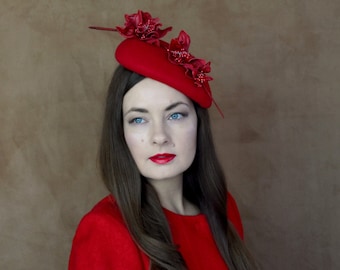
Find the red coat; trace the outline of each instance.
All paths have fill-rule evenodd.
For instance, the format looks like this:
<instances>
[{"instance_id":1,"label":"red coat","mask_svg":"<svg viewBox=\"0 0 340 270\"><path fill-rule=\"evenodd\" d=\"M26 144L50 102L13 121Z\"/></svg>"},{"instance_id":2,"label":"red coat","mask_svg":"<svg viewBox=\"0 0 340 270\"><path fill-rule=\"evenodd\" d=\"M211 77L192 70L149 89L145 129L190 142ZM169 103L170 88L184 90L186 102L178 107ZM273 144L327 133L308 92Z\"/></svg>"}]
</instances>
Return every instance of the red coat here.
<instances>
[{"instance_id":1,"label":"red coat","mask_svg":"<svg viewBox=\"0 0 340 270\"><path fill-rule=\"evenodd\" d=\"M138 247L132 239L123 220L119 210L112 196L107 196L102 200L86 215L82 219L77 229L73 242L69 265L69 270L130 270L149 269L149 258ZM179 250L184 258L189 270L208 269L220 270L227 269L223 260L218 251L207 222L205 216L201 214L194 216L183 216L164 209L165 214L168 220L171 230L174 243L179 246ZM242 239L243 237L243 230L241 221L237 206L231 195L228 195L228 217L235 227Z\"/></svg>"}]
</instances>

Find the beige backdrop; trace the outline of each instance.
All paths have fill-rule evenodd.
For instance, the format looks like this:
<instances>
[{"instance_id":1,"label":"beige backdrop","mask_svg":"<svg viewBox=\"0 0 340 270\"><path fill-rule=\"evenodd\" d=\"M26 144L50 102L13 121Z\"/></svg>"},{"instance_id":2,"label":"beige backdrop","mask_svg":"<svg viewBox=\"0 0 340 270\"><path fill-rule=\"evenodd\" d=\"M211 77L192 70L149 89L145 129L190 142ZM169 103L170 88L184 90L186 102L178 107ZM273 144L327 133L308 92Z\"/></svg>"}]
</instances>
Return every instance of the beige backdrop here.
<instances>
[{"instance_id":1,"label":"beige backdrop","mask_svg":"<svg viewBox=\"0 0 340 270\"><path fill-rule=\"evenodd\" d=\"M174 37L183 28L192 36L191 52L212 61L213 87L215 98L226 115L222 120L215 108L211 109L216 142L221 160L229 179L229 186L238 202L244 222L247 242L265 269L304 269L340 269L340 187L339 183L340 117L339 71L340 61L340 1L294 0L277 1L267 0L252 1L244 0L170 0L166 1L88 0L1 0L0 15L0 234L0 269L66 269L73 234L80 218L102 197L107 193L101 182L96 165L98 143L106 88L116 63L113 58L113 50L121 39L117 34L88 30L87 25L115 26L123 23L123 14L136 12L138 8L150 11L153 15L161 17L164 26L172 25L175 29L167 36Z\"/></svg>"}]
</instances>

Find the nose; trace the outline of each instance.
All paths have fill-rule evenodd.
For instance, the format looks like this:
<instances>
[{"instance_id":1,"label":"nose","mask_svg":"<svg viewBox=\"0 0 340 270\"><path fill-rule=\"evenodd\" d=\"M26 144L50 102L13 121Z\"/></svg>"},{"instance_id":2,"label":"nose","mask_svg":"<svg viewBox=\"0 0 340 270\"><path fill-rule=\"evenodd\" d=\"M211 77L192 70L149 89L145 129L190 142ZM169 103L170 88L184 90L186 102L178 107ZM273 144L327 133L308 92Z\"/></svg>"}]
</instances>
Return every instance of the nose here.
<instances>
[{"instance_id":1,"label":"nose","mask_svg":"<svg viewBox=\"0 0 340 270\"><path fill-rule=\"evenodd\" d=\"M161 145L169 143L170 139L167 129L164 123L154 123L152 131L151 139L153 144L157 144Z\"/></svg>"}]
</instances>

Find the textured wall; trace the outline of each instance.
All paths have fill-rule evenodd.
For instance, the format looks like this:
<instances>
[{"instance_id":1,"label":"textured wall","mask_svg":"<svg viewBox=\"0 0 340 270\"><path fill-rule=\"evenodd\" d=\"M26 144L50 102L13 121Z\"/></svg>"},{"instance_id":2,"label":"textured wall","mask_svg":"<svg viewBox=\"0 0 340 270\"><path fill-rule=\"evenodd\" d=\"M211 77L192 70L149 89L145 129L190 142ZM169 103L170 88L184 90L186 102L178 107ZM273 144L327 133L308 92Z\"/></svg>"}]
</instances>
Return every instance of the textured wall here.
<instances>
[{"instance_id":1,"label":"textured wall","mask_svg":"<svg viewBox=\"0 0 340 270\"><path fill-rule=\"evenodd\" d=\"M116 26L123 23L123 14L135 12L138 8L149 10L153 15L161 17L164 26L173 25L175 29L168 35L173 37L183 28L192 36L191 51L198 56L212 60L214 80L212 84L216 99L226 115L223 120L213 107L211 111L219 154L229 180L229 186L238 201L244 222L247 242L265 269L340 269L340 186L339 181L340 115L339 73L340 59L340 5L338 1L295 0L277 1L264 0L254 1L237 0L155 1L25 0L1 0L0 19L0 247L0 269L66 269L72 237L81 216L106 193L96 168L97 150L106 87L116 63L113 59L113 50L121 39L117 34L87 30L88 25Z\"/></svg>"}]
</instances>

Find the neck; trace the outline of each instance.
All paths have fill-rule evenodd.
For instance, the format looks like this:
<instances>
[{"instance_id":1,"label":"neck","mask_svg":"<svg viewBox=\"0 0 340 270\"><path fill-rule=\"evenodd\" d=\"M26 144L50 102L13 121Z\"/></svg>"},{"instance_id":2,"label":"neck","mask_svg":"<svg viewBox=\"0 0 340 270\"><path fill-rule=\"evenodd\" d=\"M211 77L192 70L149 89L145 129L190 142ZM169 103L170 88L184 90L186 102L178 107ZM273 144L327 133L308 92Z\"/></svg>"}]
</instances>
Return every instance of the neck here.
<instances>
[{"instance_id":1,"label":"neck","mask_svg":"<svg viewBox=\"0 0 340 270\"><path fill-rule=\"evenodd\" d=\"M166 179L158 180L148 179L149 183L154 187L161 203L162 207L167 209L175 213L183 215L195 215L199 213L199 211L197 207L185 199L183 195L183 180L182 176L175 179Z\"/></svg>"}]
</instances>

